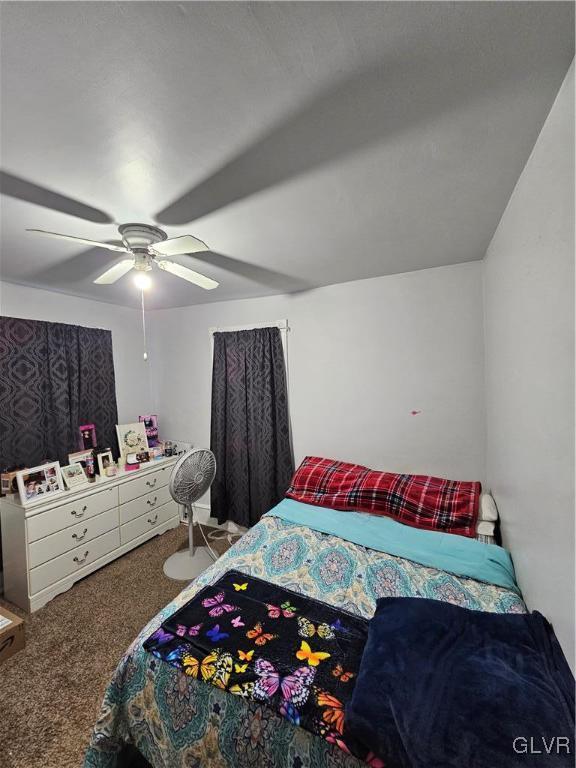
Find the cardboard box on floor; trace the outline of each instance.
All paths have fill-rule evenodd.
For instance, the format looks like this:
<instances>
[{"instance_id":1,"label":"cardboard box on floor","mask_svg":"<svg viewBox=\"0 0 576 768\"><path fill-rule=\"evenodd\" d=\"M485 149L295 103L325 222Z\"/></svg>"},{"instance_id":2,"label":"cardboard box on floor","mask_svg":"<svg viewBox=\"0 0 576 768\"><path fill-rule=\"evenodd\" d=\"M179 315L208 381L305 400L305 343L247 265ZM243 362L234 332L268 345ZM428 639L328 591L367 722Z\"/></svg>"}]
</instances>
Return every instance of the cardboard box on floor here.
<instances>
[{"instance_id":1,"label":"cardboard box on floor","mask_svg":"<svg viewBox=\"0 0 576 768\"><path fill-rule=\"evenodd\" d=\"M23 620L3 607L0 607L0 664L4 661L20 650L24 648L25 644L25 629Z\"/></svg>"}]
</instances>

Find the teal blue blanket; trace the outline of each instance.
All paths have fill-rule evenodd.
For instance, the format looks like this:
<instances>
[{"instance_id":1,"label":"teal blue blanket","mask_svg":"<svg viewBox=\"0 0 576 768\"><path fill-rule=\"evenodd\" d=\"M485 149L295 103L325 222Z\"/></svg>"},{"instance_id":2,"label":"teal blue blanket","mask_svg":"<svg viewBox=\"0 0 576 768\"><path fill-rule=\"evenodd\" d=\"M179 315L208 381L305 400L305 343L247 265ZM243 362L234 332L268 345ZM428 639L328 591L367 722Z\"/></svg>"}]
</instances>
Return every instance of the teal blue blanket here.
<instances>
[{"instance_id":1,"label":"teal blue blanket","mask_svg":"<svg viewBox=\"0 0 576 768\"><path fill-rule=\"evenodd\" d=\"M306 504L290 499L285 499L266 514L299 525L306 526L320 532L333 535L371 549L383 552L463 577L507 588L520 594L510 553L500 547L457 535L419 529L404 525L390 518L357 512L341 511Z\"/></svg>"}]
</instances>

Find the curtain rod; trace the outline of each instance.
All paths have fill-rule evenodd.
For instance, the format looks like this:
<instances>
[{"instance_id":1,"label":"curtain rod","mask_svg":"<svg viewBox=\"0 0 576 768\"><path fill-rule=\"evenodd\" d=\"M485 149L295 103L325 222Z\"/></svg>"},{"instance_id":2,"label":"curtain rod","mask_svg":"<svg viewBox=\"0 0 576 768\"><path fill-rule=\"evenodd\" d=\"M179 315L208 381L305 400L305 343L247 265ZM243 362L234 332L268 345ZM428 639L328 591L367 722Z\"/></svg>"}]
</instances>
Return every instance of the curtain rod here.
<instances>
[{"instance_id":1,"label":"curtain rod","mask_svg":"<svg viewBox=\"0 0 576 768\"><path fill-rule=\"evenodd\" d=\"M30 322L57 325L61 325L92 330L99 330L109 332L113 331L109 328L105 328L97 326L92 326L80 325L76 323L48 320L18 316L0 314L0 320L21 320L25 322Z\"/></svg>"},{"instance_id":2,"label":"curtain rod","mask_svg":"<svg viewBox=\"0 0 576 768\"><path fill-rule=\"evenodd\" d=\"M287 319L258 323L254 323L243 325L238 325L223 327L211 327L208 329L210 337L216 332L230 332L255 329L269 327L276 327L287 332L289 330L288 321Z\"/></svg>"}]
</instances>

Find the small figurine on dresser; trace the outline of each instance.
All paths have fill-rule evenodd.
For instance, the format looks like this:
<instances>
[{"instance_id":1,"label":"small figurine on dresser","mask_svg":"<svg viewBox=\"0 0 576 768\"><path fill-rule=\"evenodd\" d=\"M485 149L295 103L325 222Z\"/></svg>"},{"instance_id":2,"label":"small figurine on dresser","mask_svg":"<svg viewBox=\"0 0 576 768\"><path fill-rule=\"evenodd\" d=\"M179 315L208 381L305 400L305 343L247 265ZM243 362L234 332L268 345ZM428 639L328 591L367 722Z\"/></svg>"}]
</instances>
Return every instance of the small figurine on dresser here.
<instances>
[{"instance_id":1,"label":"small figurine on dresser","mask_svg":"<svg viewBox=\"0 0 576 768\"><path fill-rule=\"evenodd\" d=\"M86 465L85 469L86 475L88 482L93 483L96 479L96 466L93 454L91 453L86 459Z\"/></svg>"}]
</instances>

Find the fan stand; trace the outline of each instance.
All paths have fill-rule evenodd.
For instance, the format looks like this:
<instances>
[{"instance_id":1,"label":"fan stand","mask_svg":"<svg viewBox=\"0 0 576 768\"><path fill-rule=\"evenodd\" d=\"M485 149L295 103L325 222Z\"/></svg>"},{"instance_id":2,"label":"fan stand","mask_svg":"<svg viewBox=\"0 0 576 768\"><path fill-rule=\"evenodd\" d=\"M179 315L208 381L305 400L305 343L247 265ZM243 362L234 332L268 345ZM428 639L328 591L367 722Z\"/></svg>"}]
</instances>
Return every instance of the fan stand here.
<instances>
[{"instance_id":1,"label":"fan stand","mask_svg":"<svg viewBox=\"0 0 576 768\"><path fill-rule=\"evenodd\" d=\"M171 579L181 581L190 581L199 575L215 561L207 547L195 547L193 540L193 509L191 505L186 507L187 511L188 525L188 538L189 544L187 549L179 551L170 556L164 563L163 568L164 574Z\"/></svg>"}]
</instances>

